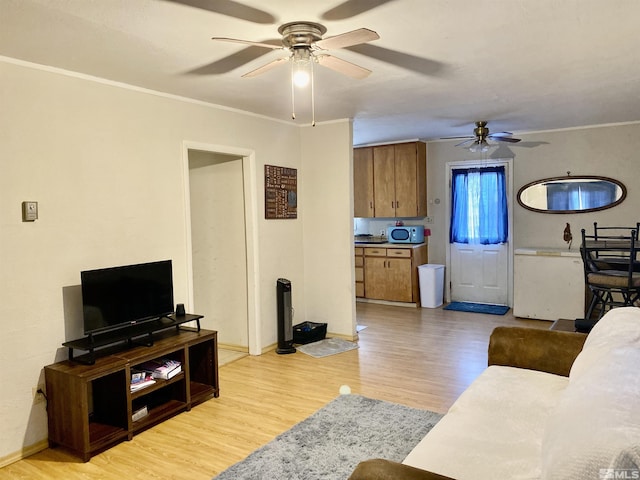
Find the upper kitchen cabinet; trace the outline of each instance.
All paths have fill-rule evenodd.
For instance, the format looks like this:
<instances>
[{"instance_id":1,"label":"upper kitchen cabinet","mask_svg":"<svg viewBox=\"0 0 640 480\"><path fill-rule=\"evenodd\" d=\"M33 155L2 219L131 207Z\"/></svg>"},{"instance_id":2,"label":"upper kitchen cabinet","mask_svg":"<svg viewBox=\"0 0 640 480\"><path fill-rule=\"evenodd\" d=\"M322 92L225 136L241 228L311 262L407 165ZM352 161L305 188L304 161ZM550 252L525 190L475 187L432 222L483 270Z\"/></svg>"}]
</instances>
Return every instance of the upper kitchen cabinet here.
<instances>
[{"instance_id":1,"label":"upper kitchen cabinet","mask_svg":"<svg viewBox=\"0 0 640 480\"><path fill-rule=\"evenodd\" d=\"M353 157L354 205L354 217L367 218L374 216L374 197L373 174L373 147L354 148Z\"/></svg>"},{"instance_id":2,"label":"upper kitchen cabinet","mask_svg":"<svg viewBox=\"0 0 640 480\"><path fill-rule=\"evenodd\" d=\"M354 217L384 217L388 218L409 217L423 217L427 215L426 160L426 144L422 142L411 142L407 143L358 148L354 150ZM371 198L371 184L373 191L373 200L366 204L363 198Z\"/></svg>"}]
</instances>

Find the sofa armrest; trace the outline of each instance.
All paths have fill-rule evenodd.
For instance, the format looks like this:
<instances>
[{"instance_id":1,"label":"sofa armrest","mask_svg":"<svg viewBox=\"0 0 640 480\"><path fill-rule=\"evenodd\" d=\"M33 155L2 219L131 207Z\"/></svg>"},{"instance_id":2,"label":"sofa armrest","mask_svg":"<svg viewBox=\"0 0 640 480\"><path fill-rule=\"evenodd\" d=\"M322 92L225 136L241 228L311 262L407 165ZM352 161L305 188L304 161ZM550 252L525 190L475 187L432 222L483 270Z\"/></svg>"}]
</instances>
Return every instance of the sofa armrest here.
<instances>
[{"instance_id":1,"label":"sofa armrest","mask_svg":"<svg viewBox=\"0 0 640 480\"><path fill-rule=\"evenodd\" d=\"M454 480L449 477L443 476L400 463L382 459L372 459L361 462L352 473L348 480Z\"/></svg>"},{"instance_id":2,"label":"sofa armrest","mask_svg":"<svg viewBox=\"0 0 640 480\"><path fill-rule=\"evenodd\" d=\"M568 332L536 329L521 327L498 327L492 332L489 343L489 354L488 365L496 365L509 366L534 370L565 376L568 376L573 362L582 349L587 336L583 334Z\"/></svg>"}]
</instances>

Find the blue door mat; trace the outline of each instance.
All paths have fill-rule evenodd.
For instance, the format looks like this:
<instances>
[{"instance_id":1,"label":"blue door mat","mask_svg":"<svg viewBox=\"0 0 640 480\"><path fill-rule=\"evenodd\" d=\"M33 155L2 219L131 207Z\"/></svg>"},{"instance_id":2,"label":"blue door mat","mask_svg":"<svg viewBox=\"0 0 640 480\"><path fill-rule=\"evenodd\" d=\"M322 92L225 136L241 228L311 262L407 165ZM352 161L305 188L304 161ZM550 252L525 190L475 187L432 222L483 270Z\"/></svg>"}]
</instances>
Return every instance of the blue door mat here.
<instances>
[{"instance_id":1,"label":"blue door mat","mask_svg":"<svg viewBox=\"0 0 640 480\"><path fill-rule=\"evenodd\" d=\"M442 309L444 310L450 310L467 312L478 313L490 314L497 315L504 315L509 310L509 306L501 305L485 304L465 302L452 302Z\"/></svg>"}]
</instances>

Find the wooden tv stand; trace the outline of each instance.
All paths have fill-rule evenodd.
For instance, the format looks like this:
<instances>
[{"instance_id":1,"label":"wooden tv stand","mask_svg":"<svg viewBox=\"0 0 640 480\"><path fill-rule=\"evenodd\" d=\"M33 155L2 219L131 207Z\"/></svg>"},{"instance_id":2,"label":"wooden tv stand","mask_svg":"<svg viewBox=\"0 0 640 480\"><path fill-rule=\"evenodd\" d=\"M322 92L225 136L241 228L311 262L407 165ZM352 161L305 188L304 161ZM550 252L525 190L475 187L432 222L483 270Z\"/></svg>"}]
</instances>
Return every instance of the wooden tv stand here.
<instances>
[{"instance_id":1,"label":"wooden tv stand","mask_svg":"<svg viewBox=\"0 0 640 480\"><path fill-rule=\"evenodd\" d=\"M68 361L63 361L45 367L45 376L48 412L49 445L66 447L86 461L96 454L124 440L131 440L134 435L212 397L219 397L217 337L216 331L181 328L154 333L153 345L136 347L99 355L91 365ZM183 371L169 380L157 380L155 384L134 392L130 391L131 369L146 361L166 357L181 361ZM146 405L148 414L135 421L131 417L136 411Z\"/></svg>"}]
</instances>

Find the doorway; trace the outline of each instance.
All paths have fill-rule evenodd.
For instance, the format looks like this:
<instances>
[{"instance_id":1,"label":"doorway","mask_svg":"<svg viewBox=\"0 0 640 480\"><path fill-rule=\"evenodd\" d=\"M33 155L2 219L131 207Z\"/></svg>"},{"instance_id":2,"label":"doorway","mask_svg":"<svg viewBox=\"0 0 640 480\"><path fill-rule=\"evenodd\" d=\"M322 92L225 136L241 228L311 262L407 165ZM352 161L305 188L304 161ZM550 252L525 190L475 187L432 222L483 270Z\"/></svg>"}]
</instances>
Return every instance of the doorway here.
<instances>
[{"instance_id":1,"label":"doorway","mask_svg":"<svg viewBox=\"0 0 640 480\"><path fill-rule=\"evenodd\" d=\"M253 153L241 150L197 144L185 144L185 165L187 217L187 249L190 308L204 316L202 327L218 331L218 340L225 348L252 354L260 354L259 313L255 307L256 303L258 279L255 233L256 199L252 193Z\"/></svg>"},{"instance_id":2,"label":"doorway","mask_svg":"<svg viewBox=\"0 0 640 480\"><path fill-rule=\"evenodd\" d=\"M447 177L449 188L447 209L449 213L447 220L448 245L446 257L449 280L446 295L448 301L456 301L508 305L512 305L512 256L513 252L512 239L512 159L493 159L478 161L452 162L447 164ZM459 241L451 236L453 205L453 188L454 176L467 172L483 172L492 170L503 171L504 193L506 197L506 230L502 239L487 241L485 239L471 238ZM470 197L469 210L475 208ZM468 215L472 224L472 212L468 211Z\"/></svg>"}]
</instances>

